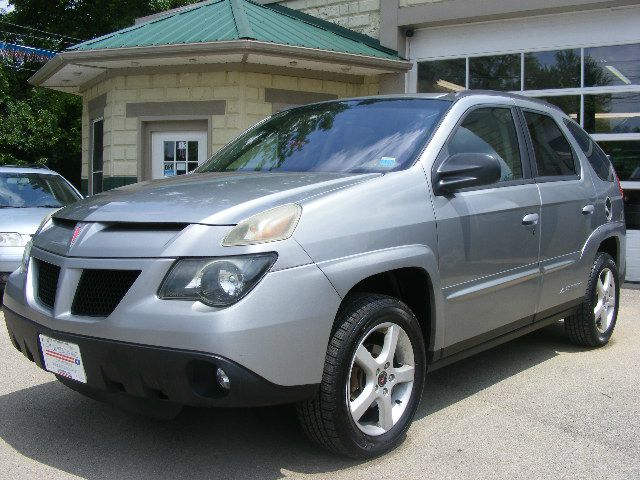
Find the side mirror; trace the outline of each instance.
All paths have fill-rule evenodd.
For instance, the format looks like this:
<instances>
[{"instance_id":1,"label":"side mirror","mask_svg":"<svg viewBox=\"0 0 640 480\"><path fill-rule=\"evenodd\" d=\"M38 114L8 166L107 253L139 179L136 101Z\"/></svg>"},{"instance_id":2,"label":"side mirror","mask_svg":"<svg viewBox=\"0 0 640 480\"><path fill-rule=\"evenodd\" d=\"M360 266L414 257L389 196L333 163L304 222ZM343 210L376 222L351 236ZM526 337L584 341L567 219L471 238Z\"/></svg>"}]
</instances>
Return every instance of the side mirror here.
<instances>
[{"instance_id":1,"label":"side mirror","mask_svg":"<svg viewBox=\"0 0 640 480\"><path fill-rule=\"evenodd\" d=\"M434 174L433 179L434 190L436 195L447 195L464 188L483 186L492 184L500 180L501 176L501 166L498 160L492 155L480 153L459 153L449 157L439 166Z\"/></svg>"}]
</instances>

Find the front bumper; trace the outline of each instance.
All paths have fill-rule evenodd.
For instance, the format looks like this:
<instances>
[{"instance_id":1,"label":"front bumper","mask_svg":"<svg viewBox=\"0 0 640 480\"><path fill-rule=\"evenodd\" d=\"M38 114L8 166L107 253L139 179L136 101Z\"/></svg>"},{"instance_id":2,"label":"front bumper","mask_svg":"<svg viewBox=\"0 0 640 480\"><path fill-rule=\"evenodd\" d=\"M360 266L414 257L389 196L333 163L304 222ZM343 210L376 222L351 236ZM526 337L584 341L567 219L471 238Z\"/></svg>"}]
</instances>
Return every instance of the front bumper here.
<instances>
[{"instance_id":1,"label":"front bumper","mask_svg":"<svg viewBox=\"0 0 640 480\"><path fill-rule=\"evenodd\" d=\"M108 401L113 397L130 396L157 401L164 401L183 405L233 407L257 406L290 403L310 398L316 393L317 385L282 386L273 384L241 365L220 356L206 353L134 344L60 332L39 325L5 308L4 313L7 328L12 345L44 370L43 359L38 338L39 334L79 345L87 378L86 384L58 377L63 383L87 395ZM230 379L231 388L227 391L218 385L215 375L217 368L222 368Z\"/></svg>"}]
</instances>

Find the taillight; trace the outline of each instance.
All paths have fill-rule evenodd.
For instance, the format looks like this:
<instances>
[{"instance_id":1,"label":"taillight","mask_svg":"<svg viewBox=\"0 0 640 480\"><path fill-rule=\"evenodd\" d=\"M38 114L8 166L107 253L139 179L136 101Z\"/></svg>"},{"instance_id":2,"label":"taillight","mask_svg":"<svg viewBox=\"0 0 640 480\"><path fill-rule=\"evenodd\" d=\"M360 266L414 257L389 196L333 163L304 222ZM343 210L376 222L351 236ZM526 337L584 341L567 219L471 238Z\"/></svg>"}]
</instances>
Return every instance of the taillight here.
<instances>
[{"instance_id":1,"label":"taillight","mask_svg":"<svg viewBox=\"0 0 640 480\"><path fill-rule=\"evenodd\" d=\"M620 194L624 199L624 192L622 187L621 184L620 180L616 172L615 176L617 184L619 189Z\"/></svg>"}]
</instances>

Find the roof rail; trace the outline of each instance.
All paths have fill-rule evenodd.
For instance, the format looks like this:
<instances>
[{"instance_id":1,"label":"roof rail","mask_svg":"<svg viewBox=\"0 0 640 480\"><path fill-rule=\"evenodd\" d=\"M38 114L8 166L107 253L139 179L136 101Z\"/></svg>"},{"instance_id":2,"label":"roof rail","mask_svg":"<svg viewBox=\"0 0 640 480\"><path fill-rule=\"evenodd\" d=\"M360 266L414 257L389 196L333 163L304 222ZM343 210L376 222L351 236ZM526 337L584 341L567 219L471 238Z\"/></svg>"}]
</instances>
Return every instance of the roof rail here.
<instances>
[{"instance_id":1,"label":"roof rail","mask_svg":"<svg viewBox=\"0 0 640 480\"><path fill-rule=\"evenodd\" d=\"M41 169L50 170L48 166L41 164L9 164L5 165L0 163L0 167L20 168Z\"/></svg>"}]
</instances>

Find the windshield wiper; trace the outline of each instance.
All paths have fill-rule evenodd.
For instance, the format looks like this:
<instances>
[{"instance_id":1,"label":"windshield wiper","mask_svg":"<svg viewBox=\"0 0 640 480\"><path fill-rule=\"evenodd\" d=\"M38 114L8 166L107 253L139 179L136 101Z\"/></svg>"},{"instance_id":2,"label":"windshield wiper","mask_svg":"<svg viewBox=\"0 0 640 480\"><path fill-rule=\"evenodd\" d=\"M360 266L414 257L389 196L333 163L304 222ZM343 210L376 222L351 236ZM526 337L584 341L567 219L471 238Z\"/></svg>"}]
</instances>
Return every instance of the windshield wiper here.
<instances>
[{"instance_id":1,"label":"windshield wiper","mask_svg":"<svg viewBox=\"0 0 640 480\"><path fill-rule=\"evenodd\" d=\"M54 205L47 204L43 205L35 205L31 207L33 208L60 208L63 206L61 205Z\"/></svg>"}]
</instances>

